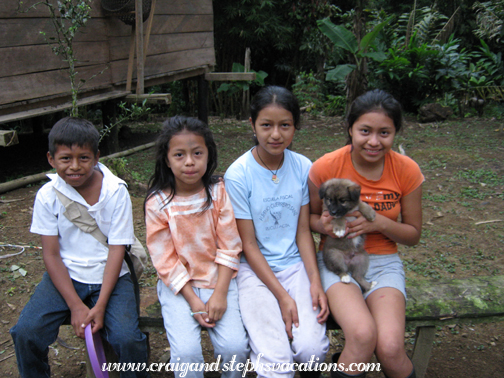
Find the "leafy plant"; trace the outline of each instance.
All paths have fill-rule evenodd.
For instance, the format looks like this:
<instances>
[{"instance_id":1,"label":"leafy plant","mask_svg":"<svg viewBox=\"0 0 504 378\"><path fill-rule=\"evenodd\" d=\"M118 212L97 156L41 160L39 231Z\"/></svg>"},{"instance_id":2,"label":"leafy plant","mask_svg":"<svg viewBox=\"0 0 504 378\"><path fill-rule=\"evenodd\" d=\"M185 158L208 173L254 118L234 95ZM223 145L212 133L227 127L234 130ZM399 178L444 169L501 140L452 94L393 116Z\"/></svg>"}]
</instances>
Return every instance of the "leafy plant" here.
<instances>
[{"instance_id":1,"label":"leafy plant","mask_svg":"<svg viewBox=\"0 0 504 378\"><path fill-rule=\"evenodd\" d=\"M296 83L292 87L293 93L297 98L301 107L307 108L307 111L317 111L322 109L323 105L323 82L314 76L313 72L307 73L302 71L297 77Z\"/></svg>"},{"instance_id":2,"label":"leafy plant","mask_svg":"<svg viewBox=\"0 0 504 378\"><path fill-rule=\"evenodd\" d=\"M386 59L386 55L381 51L373 50L373 43L382 29L388 24L391 18L384 21L377 25L359 41L353 33L341 25L335 25L327 18L317 22L320 29L333 43L336 48L342 49L350 54L352 63L345 64L341 64L328 71L326 76L326 80L340 82L345 81L347 89L347 100L350 104L356 97L364 92L365 88L367 70L366 63L368 58L379 62Z\"/></svg>"},{"instance_id":3,"label":"leafy plant","mask_svg":"<svg viewBox=\"0 0 504 378\"><path fill-rule=\"evenodd\" d=\"M113 128L118 126L126 121L132 121L138 119L151 112L151 108L146 106L147 98L141 104L133 103L129 105L124 102L119 103L119 107L121 110L119 117L115 121L115 122L109 125L104 125L100 133L100 137L99 142L109 134Z\"/></svg>"},{"instance_id":4,"label":"leafy plant","mask_svg":"<svg viewBox=\"0 0 504 378\"><path fill-rule=\"evenodd\" d=\"M22 11L23 2L19 0L18 7L18 12L24 13L40 5L47 6L54 29L54 36L47 36L45 32L40 32L52 50L55 55L60 56L68 64L72 101L71 116L76 117L78 116L77 96L80 89L87 81L83 79L77 80L77 76L78 72L76 68L77 59L74 47L74 39L80 29L85 26L90 17L91 6L90 5L92 0L58 0L54 6L54 1L48 0L42 0Z\"/></svg>"},{"instance_id":5,"label":"leafy plant","mask_svg":"<svg viewBox=\"0 0 504 378\"><path fill-rule=\"evenodd\" d=\"M235 115L235 103L240 103L238 95L245 91L249 90L253 86L258 86L260 87L265 85L264 80L268 75L266 72L262 71L257 72L253 70L249 70L248 72L256 74L256 79L253 81L235 81L222 83L217 90L217 94L223 94L230 100L231 106L231 113ZM216 101L216 108L219 109L219 114L226 114L224 103L224 99L220 96L214 96L214 101ZM239 73L245 72L245 68L241 63L233 63L232 72Z\"/></svg>"}]
</instances>

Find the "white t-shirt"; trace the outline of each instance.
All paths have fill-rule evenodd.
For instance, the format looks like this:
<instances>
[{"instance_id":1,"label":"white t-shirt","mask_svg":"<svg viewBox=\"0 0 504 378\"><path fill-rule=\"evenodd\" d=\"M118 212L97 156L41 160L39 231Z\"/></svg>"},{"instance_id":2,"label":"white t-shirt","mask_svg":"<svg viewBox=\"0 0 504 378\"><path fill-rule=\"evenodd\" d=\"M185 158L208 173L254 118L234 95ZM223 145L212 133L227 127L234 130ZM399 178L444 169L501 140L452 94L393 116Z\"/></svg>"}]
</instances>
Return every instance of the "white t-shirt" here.
<instances>
[{"instance_id":1,"label":"white t-shirt","mask_svg":"<svg viewBox=\"0 0 504 378\"><path fill-rule=\"evenodd\" d=\"M278 272L283 270L302 260L296 243L297 225L301 207L309 203L309 194L307 181L309 170L312 164L307 157L285 149L283 166L276 172L280 183L276 184L272 181L272 172L258 164L250 150L235 161L228 169L225 175L226 190L231 198L236 219L248 219L253 221L258 245L273 271Z\"/></svg>"},{"instance_id":2,"label":"white t-shirt","mask_svg":"<svg viewBox=\"0 0 504 378\"><path fill-rule=\"evenodd\" d=\"M99 162L98 167L103 174L102 187L98 202L91 207L79 193L56 174L48 174L51 181L43 186L36 195L30 232L50 236L59 235L60 254L71 278L81 283L102 284L104 270L108 255L109 249L96 240L92 235L82 231L64 216L65 208L58 199L53 187L72 200L86 206L90 214L96 221L100 230L107 236L109 245L129 245L134 243L134 231L132 217L132 206L125 182L111 173L109 169ZM127 265L124 261L120 274L121 276L129 272Z\"/></svg>"}]
</instances>

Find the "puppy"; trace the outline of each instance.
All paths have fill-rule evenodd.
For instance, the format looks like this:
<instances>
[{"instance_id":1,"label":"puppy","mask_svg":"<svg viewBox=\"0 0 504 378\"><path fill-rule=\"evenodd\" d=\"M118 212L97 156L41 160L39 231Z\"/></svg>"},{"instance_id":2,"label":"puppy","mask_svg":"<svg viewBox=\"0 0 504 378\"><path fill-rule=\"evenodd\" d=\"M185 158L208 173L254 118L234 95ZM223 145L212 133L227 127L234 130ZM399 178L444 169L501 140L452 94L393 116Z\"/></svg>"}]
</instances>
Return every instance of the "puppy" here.
<instances>
[{"instance_id":1,"label":"puppy","mask_svg":"<svg viewBox=\"0 0 504 378\"><path fill-rule=\"evenodd\" d=\"M346 238L341 238L345 235L346 227L346 220L353 221L356 217L350 217L346 218L345 215L358 210L369 221L373 221L376 215L375 211L367 204L360 200L360 193L361 189L359 185L347 179L330 179L321 185L319 195L323 202L323 211L327 210L330 215L334 217L331 223L333 226L333 232L338 238L327 237L324 245L323 254L324 262L327 268L340 276L342 282L346 283L350 282L349 272L360 286L364 293L376 285L376 282L369 282L364 279L366 273L369 265L369 256L363 247L365 239L365 234L351 239Z\"/></svg>"}]
</instances>

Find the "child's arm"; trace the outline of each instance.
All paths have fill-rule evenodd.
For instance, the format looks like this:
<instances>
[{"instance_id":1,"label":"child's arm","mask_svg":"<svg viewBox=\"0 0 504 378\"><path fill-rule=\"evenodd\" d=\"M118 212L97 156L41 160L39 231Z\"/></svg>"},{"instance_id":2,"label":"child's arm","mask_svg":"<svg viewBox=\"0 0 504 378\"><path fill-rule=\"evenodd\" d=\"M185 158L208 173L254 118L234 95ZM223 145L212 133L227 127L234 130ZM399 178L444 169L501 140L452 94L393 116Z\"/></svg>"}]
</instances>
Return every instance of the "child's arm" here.
<instances>
[{"instance_id":1,"label":"child's arm","mask_svg":"<svg viewBox=\"0 0 504 378\"><path fill-rule=\"evenodd\" d=\"M313 309L316 310L319 305L321 310L317 316L319 323L324 323L329 315L329 310L326 296L322 287L321 281L316 259L316 255L314 243L310 228L310 205L308 204L301 207L296 236L296 241L302 259L310 281L310 293L311 293Z\"/></svg>"},{"instance_id":2,"label":"child's arm","mask_svg":"<svg viewBox=\"0 0 504 378\"><path fill-rule=\"evenodd\" d=\"M89 312L83 323L85 325L91 323L93 334L103 327L104 317L109 298L113 291L118 279L122 267L122 263L124 259L125 249L125 245L109 245L109 252L106 264L105 266L103 279L98 300L94 307Z\"/></svg>"},{"instance_id":3,"label":"child's arm","mask_svg":"<svg viewBox=\"0 0 504 378\"><path fill-rule=\"evenodd\" d=\"M49 275L54 285L58 291L63 297L71 312L71 323L75 333L79 337L84 338L84 324L90 310L83 302L77 294L75 290L71 279L67 269L63 262L61 257L58 236L41 235L41 239L43 251L43 259Z\"/></svg>"},{"instance_id":4,"label":"child's arm","mask_svg":"<svg viewBox=\"0 0 504 378\"><path fill-rule=\"evenodd\" d=\"M236 221L243 245L243 251L248 263L261 281L267 286L279 302L283 320L286 326L285 328L289 338L293 339L292 332L292 325L299 326L299 321L296 303L280 283L274 274L266 259L261 252L257 244L254 225L252 220L244 219L237 219Z\"/></svg>"},{"instance_id":5,"label":"child's arm","mask_svg":"<svg viewBox=\"0 0 504 378\"><path fill-rule=\"evenodd\" d=\"M227 308L227 296L229 285L233 275L239 268L239 256L242 251L242 243L238 231L232 205L229 197L225 189L224 185L218 185L218 195L214 202L214 211L218 211L218 219L215 232L217 240L217 248L215 260L214 260L218 267L218 271L217 282L212 295L206 304L206 308L208 313L208 321L214 323L221 319Z\"/></svg>"},{"instance_id":6,"label":"child's arm","mask_svg":"<svg viewBox=\"0 0 504 378\"><path fill-rule=\"evenodd\" d=\"M334 238L336 237L333 232L333 226L331 225L331 221L333 218L327 211L323 212L322 209L323 209L322 202L318 193L319 189L309 178L308 180L309 191L310 197L310 218L309 220L311 231L330 236Z\"/></svg>"},{"instance_id":7,"label":"child's arm","mask_svg":"<svg viewBox=\"0 0 504 378\"><path fill-rule=\"evenodd\" d=\"M208 323L214 323L221 319L227 308L227 295L229 287L229 284L234 273L234 270L226 266L219 264L218 269L218 277L216 285L213 293L207 302L205 307L208 315Z\"/></svg>"},{"instance_id":8,"label":"child's arm","mask_svg":"<svg viewBox=\"0 0 504 378\"><path fill-rule=\"evenodd\" d=\"M182 294L188 303L190 307L194 317L199 323L202 327L211 328L215 326L215 323L211 323L209 319L208 312L207 308L203 302L195 293L190 282L187 282L180 291L180 294Z\"/></svg>"}]
</instances>

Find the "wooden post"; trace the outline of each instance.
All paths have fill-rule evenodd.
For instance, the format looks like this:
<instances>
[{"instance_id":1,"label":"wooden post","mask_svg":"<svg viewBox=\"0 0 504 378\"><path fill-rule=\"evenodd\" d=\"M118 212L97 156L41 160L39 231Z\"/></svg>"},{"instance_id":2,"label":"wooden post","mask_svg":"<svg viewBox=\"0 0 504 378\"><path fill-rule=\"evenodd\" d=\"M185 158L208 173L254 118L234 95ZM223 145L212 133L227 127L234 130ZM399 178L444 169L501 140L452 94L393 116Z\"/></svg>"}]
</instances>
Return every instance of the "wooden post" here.
<instances>
[{"instance_id":1,"label":"wooden post","mask_svg":"<svg viewBox=\"0 0 504 378\"><path fill-rule=\"evenodd\" d=\"M413 352L412 361L415 368L416 378L424 378L427 370L428 364L432 349L435 336L436 328L433 326L425 326L421 327L417 327L416 332L415 344Z\"/></svg>"},{"instance_id":2,"label":"wooden post","mask_svg":"<svg viewBox=\"0 0 504 378\"><path fill-rule=\"evenodd\" d=\"M155 12L155 10L156 0L152 0L151 3L151 7L149 17L147 22L147 26L145 35L144 50L143 60L145 66L145 63L147 55L150 36L152 27L153 19Z\"/></svg>"},{"instance_id":3,"label":"wooden post","mask_svg":"<svg viewBox=\"0 0 504 378\"><path fill-rule=\"evenodd\" d=\"M207 104L208 96L208 83L205 78L205 75L199 75L197 79L198 81L198 119L208 124L208 102Z\"/></svg>"},{"instance_id":4,"label":"wooden post","mask_svg":"<svg viewBox=\"0 0 504 378\"><path fill-rule=\"evenodd\" d=\"M127 76L126 91L130 92L131 91L132 83L133 72L134 68L135 50L136 45L135 42L136 34L135 29L135 25L133 25L132 28L130 40L130 47L129 56L128 67Z\"/></svg>"},{"instance_id":5,"label":"wooden post","mask_svg":"<svg viewBox=\"0 0 504 378\"><path fill-rule=\"evenodd\" d=\"M243 91L242 100L241 119L248 119L249 115L250 93L248 89ZM245 57L244 68L244 72L246 73L250 71L250 55L251 51L250 48L246 48Z\"/></svg>"},{"instance_id":6,"label":"wooden post","mask_svg":"<svg viewBox=\"0 0 504 378\"><path fill-rule=\"evenodd\" d=\"M143 24L143 0L135 0L135 5L136 18L135 22L136 38L136 45L137 67L137 79L136 94L144 94L144 47Z\"/></svg>"},{"instance_id":7,"label":"wooden post","mask_svg":"<svg viewBox=\"0 0 504 378\"><path fill-rule=\"evenodd\" d=\"M115 126L109 131L108 135L103 138L100 145L100 154L103 156L109 155L119 151L119 135L118 137L119 127ZM114 100L110 100L102 102L102 119L104 127L111 125L114 121L116 113L116 104Z\"/></svg>"}]
</instances>

